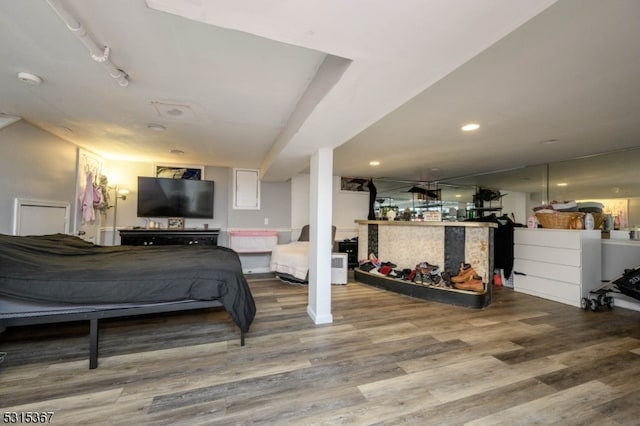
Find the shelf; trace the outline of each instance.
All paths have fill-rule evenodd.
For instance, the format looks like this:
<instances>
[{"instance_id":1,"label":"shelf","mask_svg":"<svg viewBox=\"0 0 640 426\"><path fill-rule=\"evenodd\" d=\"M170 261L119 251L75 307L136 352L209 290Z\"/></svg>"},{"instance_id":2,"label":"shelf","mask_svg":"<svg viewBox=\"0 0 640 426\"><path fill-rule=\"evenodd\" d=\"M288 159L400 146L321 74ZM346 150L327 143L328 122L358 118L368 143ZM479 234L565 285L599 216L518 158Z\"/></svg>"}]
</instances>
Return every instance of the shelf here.
<instances>
[{"instance_id":1,"label":"shelf","mask_svg":"<svg viewBox=\"0 0 640 426\"><path fill-rule=\"evenodd\" d=\"M475 208L471 208L468 210L479 211L501 211L502 209L502 207L495 207L481 208L477 208L473 207Z\"/></svg>"}]
</instances>

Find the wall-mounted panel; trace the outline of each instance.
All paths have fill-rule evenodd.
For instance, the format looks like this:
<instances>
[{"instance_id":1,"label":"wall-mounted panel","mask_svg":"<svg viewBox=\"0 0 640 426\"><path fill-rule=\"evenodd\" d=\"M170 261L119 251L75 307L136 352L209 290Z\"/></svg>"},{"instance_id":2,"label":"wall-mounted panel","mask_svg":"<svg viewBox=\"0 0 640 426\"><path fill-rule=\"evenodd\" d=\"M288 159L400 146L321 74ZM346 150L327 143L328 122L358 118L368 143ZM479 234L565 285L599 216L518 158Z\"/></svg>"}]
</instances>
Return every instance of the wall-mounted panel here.
<instances>
[{"instance_id":1,"label":"wall-mounted panel","mask_svg":"<svg viewBox=\"0 0 640 426\"><path fill-rule=\"evenodd\" d=\"M54 201L33 200L16 198L14 208L14 219L13 234L22 236L29 235L43 235L59 233L67 234L69 231L70 207L70 203Z\"/></svg>"},{"instance_id":2,"label":"wall-mounted panel","mask_svg":"<svg viewBox=\"0 0 640 426\"><path fill-rule=\"evenodd\" d=\"M260 209L260 188L259 171L255 169L247 169L233 168L233 209L239 209L256 210Z\"/></svg>"}]
</instances>

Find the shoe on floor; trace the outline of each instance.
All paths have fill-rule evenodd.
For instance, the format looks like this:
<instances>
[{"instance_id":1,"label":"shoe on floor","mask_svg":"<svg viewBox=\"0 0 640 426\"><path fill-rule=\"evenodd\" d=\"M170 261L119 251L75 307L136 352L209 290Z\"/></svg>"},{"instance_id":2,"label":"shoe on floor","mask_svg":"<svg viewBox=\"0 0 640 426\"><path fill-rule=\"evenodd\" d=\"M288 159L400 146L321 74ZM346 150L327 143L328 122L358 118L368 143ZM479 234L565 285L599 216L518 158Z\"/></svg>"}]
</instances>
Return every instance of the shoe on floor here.
<instances>
[{"instance_id":1,"label":"shoe on floor","mask_svg":"<svg viewBox=\"0 0 640 426\"><path fill-rule=\"evenodd\" d=\"M461 283L454 283L453 285L456 289L473 291L479 293L484 293L485 291L484 284L480 276L476 276L471 279Z\"/></svg>"},{"instance_id":2,"label":"shoe on floor","mask_svg":"<svg viewBox=\"0 0 640 426\"><path fill-rule=\"evenodd\" d=\"M468 281L477 274L473 268L469 265L469 267L467 268L462 272L455 276L451 277L451 281L454 283L462 283Z\"/></svg>"}]
</instances>

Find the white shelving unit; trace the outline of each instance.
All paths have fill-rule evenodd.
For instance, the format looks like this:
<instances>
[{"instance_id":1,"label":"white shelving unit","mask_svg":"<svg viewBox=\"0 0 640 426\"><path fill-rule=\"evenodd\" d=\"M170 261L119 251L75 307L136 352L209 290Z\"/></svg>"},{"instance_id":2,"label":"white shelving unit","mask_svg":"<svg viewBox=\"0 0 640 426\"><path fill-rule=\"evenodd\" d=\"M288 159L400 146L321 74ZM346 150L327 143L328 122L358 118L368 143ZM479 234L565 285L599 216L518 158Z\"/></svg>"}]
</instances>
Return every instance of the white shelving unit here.
<instances>
[{"instance_id":1,"label":"white shelving unit","mask_svg":"<svg viewBox=\"0 0 640 426\"><path fill-rule=\"evenodd\" d=\"M580 308L582 297L586 297L590 291L601 287L601 230L585 231L557 229L533 229L524 228L514 230L514 291L520 292L567 304Z\"/></svg>"},{"instance_id":2,"label":"white shelving unit","mask_svg":"<svg viewBox=\"0 0 640 426\"><path fill-rule=\"evenodd\" d=\"M278 232L271 230L234 230L229 232L229 247L238 253L240 257L244 273L264 273L269 272L269 261L273 247L277 245L278 241Z\"/></svg>"}]
</instances>

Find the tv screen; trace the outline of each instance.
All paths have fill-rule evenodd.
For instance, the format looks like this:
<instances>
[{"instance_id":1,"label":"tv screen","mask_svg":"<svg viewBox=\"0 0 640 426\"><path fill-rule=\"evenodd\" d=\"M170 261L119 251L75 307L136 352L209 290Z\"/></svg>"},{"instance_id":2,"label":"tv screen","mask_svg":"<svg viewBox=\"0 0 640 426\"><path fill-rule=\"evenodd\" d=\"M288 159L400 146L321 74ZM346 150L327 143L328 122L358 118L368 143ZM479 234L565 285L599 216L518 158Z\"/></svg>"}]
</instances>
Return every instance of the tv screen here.
<instances>
[{"instance_id":1,"label":"tv screen","mask_svg":"<svg viewBox=\"0 0 640 426\"><path fill-rule=\"evenodd\" d=\"M139 176L138 181L138 200L137 213L139 217L173 217L196 218L213 218L214 192L214 181L192 180L146 177Z\"/></svg>"}]
</instances>

